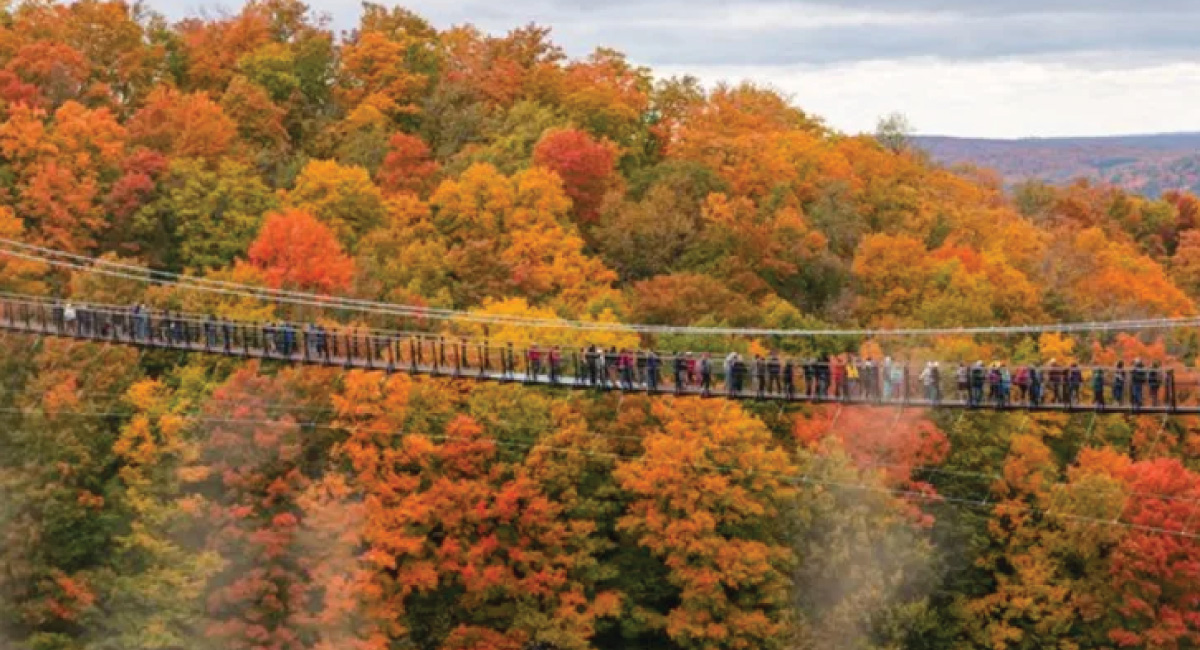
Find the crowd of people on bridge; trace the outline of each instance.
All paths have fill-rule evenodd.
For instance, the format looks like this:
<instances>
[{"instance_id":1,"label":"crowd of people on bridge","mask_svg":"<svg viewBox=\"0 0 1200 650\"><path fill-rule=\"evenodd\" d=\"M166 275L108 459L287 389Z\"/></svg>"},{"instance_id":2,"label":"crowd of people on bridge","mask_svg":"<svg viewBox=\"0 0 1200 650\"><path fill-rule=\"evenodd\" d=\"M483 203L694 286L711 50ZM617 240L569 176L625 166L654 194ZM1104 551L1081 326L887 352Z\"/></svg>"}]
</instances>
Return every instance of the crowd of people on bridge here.
<instances>
[{"instance_id":1,"label":"crowd of people on bridge","mask_svg":"<svg viewBox=\"0 0 1200 650\"><path fill-rule=\"evenodd\" d=\"M1039 407L1046 405L1105 408L1127 404L1135 409L1175 405L1175 371L1137 359L1128 368L1122 360L1113 367L1082 367L1077 363L1022 364L1010 369L1006 362L959 362L948 378L937 360L916 367L885 356L881 361L847 354L797 359L774 352L744 356L735 350L715 359L711 352L661 354L655 351L590 345L567 352L559 345L543 348L535 343L520 352L511 343L497 347L463 341L447 344L444 338L389 334L360 337L356 329L332 331L315 322L300 326L286 321L251 324L212 316L197 318L136 304L123 310L55 302L49 308L50 320L59 333L96 338L126 338L158 344L256 356L351 365L360 360L392 370L406 364L413 372L432 370L477 371L481 376L494 372L497 379L561 384L566 381L598 389L781 399L878 403L947 403L945 388L956 392L956 402L971 408Z\"/></svg>"}]
</instances>

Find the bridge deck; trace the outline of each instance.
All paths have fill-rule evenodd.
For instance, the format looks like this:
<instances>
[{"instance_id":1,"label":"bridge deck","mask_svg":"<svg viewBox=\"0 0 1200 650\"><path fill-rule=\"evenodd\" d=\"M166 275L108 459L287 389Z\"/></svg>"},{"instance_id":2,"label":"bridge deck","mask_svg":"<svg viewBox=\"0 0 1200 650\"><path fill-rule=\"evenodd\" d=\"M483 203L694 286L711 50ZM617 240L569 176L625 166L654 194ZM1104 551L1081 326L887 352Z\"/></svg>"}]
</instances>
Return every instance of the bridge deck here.
<instances>
[{"instance_id":1,"label":"bridge deck","mask_svg":"<svg viewBox=\"0 0 1200 650\"><path fill-rule=\"evenodd\" d=\"M608 376L592 385L577 353L556 378L545 372L533 373L525 353L520 354L523 363L516 363L512 348L499 348L495 354L501 368L492 367L492 352L486 347L450 342L448 355L445 340L409 340L366 338L360 348L358 335L328 334L322 346L306 339L303 327L293 325L293 334L299 338L287 355L277 351L259 331L260 325L235 324L230 332L210 332L194 321L181 322L177 332L160 335L157 327L143 327L139 337L134 321L107 320L93 312L93 322L65 323L44 307L34 309L0 300L0 331L102 343L288 363L405 373L468 380L537 385L560 389L635 392L723 399L805 403L839 403L891 408L919 408L1009 411L1168 414L1200 414L1200 404L1180 403L1180 395L1196 395L1196 391L1181 391L1169 380L1162 404L1146 404L1137 409L1129 403L1098 405L1090 403L1003 403L989 400L975 406L960 398L929 400L906 368L904 380L895 385L887 399L880 394L820 395L811 392L800 372L792 395L781 390L757 392L752 377L745 377L748 389L733 391L721 376L714 376L711 392L687 381L677 386L670 381L674 372L664 362L660 382L653 388L648 385L645 368L641 368L630 390Z\"/></svg>"}]
</instances>

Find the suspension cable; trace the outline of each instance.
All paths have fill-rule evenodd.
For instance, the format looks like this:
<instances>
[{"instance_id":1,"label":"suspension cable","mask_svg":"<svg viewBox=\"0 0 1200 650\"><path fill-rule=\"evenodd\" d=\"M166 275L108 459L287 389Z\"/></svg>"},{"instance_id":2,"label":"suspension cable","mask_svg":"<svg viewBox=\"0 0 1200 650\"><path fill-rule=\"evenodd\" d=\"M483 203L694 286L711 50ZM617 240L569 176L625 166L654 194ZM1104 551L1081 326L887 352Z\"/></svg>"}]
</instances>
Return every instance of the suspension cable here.
<instances>
[{"instance_id":1,"label":"suspension cable","mask_svg":"<svg viewBox=\"0 0 1200 650\"><path fill-rule=\"evenodd\" d=\"M381 302L259 287L239 283L200 278L78 255L0 238L0 254L59 267L190 290L327 309L340 309L371 314L423 319L455 321L492 325L608 332L734 336L819 337L871 337L1024 334L1173 329L1200 325L1200 316L1009 326L881 329L787 329L679 326L609 323L594 321L513 316ZM7 249L1 246L19 247L27 252ZM52 256L66 257L75 261L63 261Z\"/></svg>"}]
</instances>

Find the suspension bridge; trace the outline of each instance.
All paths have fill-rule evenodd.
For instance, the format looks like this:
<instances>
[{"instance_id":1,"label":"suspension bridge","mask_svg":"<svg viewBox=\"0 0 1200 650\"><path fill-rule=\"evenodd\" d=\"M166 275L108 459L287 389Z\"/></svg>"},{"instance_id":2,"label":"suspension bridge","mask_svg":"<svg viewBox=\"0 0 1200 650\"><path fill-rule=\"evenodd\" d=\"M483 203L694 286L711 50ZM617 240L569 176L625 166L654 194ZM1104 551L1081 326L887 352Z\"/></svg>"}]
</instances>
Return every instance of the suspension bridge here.
<instances>
[{"instance_id":1,"label":"suspension bridge","mask_svg":"<svg viewBox=\"0 0 1200 650\"><path fill-rule=\"evenodd\" d=\"M938 363L932 377L924 372L930 361L858 365L856 382L844 363L773 357L752 363L720 357L682 356L645 350L624 353L583 348L566 349L496 345L488 341L416 332L392 332L350 327L324 327L310 323L233 321L195 314L172 313L114 305L71 305L43 297L0 295L0 331L16 334L276 362L540 386L555 389L633 392L721 399L805 403L853 404L880 407L1012 411L1162 414L1200 414L1200 378L1188 368L1125 369L1104 367L1040 368L1040 399L1029 386L1009 386L998 396L994 382L980 383L969 377L965 388L952 363ZM1108 379L1097 386L1093 379L1098 371ZM1120 375L1123 387L1114 393L1114 380ZM1096 387L1105 398L1096 400Z\"/></svg>"}]
</instances>

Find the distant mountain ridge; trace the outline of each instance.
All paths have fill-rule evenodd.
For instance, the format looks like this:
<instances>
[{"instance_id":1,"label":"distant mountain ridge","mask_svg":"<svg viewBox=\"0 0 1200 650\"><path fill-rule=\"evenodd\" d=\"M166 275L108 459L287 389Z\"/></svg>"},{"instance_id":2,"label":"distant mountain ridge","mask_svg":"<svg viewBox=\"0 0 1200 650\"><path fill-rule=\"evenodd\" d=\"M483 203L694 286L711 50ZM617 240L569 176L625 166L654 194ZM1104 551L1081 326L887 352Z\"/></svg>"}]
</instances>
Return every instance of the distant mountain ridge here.
<instances>
[{"instance_id":1,"label":"distant mountain ridge","mask_svg":"<svg viewBox=\"0 0 1200 650\"><path fill-rule=\"evenodd\" d=\"M1028 138L1011 140L938 136L918 136L913 138L914 143L942 164L953 165L968 163L997 170L1009 184L1038 178L1058 185L1079 178L1085 178L1113 184L1145 195L1156 196L1175 188L1200 193L1200 132L1092 137Z\"/></svg>"}]
</instances>

